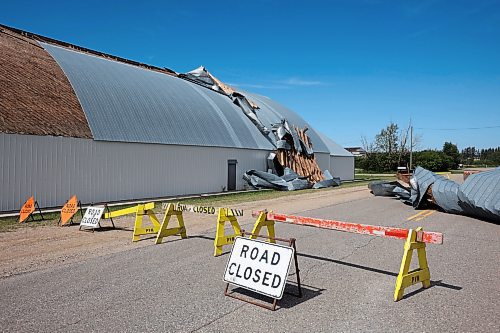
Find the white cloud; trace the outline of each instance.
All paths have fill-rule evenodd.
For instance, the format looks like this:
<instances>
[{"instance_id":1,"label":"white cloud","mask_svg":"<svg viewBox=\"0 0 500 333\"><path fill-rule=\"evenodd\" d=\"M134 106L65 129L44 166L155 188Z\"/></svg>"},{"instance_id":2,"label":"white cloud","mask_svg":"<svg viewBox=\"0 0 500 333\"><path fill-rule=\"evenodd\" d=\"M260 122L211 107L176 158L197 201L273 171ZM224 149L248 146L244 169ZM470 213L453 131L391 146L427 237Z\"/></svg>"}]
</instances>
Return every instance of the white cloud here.
<instances>
[{"instance_id":1,"label":"white cloud","mask_svg":"<svg viewBox=\"0 0 500 333\"><path fill-rule=\"evenodd\" d=\"M229 85L235 87L255 89L292 89L296 87L301 87L316 86L327 85L327 83L322 81L301 79L296 77L292 77L284 80L262 81L261 83L243 83L239 82L227 83Z\"/></svg>"},{"instance_id":2,"label":"white cloud","mask_svg":"<svg viewBox=\"0 0 500 333\"><path fill-rule=\"evenodd\" d=\"M293 86L311 86L324 85L325 83L320 81L308 80L307 80L293 77L286 80L280 81L278 82L280 83Z\"/></svg>"}]
</instances>

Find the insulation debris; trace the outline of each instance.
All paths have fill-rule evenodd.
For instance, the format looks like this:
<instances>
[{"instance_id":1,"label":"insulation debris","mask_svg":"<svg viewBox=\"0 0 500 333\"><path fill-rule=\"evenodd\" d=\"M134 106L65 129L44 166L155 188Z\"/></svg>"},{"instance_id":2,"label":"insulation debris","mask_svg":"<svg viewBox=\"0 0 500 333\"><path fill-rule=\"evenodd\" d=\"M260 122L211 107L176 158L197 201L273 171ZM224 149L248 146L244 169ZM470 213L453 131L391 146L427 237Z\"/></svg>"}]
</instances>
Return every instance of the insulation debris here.
<instances>
[{"instance_id":1,"label":"insulation debris","mask_svg":"<svg viewBox=\"0 0 500 333\"><path fill-rule=\"evenodd\" d=\"M397 186L392 189L392 195L398 196L407 203L412 205L415 209L420 208L429 203L435 204L444 211L448 213L465 215L482 219L500 222L500 166L495 169L474 174L468 177L461 185L444 177L435 174L430 171L420 167L417 167L412 178L410 180L411 189L406 189L401 186ZM368 186L372 190L374 195L391 195L391 187L393 182L371 182Z\"/></svg>"}]
</instances>

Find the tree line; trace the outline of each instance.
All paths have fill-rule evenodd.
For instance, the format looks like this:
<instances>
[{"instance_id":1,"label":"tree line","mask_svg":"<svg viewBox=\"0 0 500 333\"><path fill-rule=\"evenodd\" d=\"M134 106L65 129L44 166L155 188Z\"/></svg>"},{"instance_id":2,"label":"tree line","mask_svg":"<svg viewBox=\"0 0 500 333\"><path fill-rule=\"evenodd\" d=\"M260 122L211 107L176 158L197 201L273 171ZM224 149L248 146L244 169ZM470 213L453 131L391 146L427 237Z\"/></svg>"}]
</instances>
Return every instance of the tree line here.
<instances>
[{"instance_id":1,"label":"tree line","mask_svg":"<svg viewBox=\"0 0 500 333\"><path fill-rule=\"evenodd\" d=\"M500 147L484 149L477 149L474 147L468 147L463 149L461 153L461 160L463 164L472 165L500 165Z\"/></svg>"},{"instance_id":2,"label":"tree line","mask_svg":"<svg viewBox=\"0 0 500 333\"><path fill-rule=\"evenodd\" d=\"M394 172L399 167L409 167L410 161L410 150L413 151L412 167L420 166L435 172L457 169L460 165L469 166L496 166L500 165L500 147L484 149L479 150L474 147L467 147L460 152L456 144L449 142L445 142L441 150L434 149L418 150L418 146L421 140L421 136L417 135L410 139L410 127L401 130L397 124L391 122L387 127L383 129L375 137L373 142L368 141L365 137L362 138L363 147L366 152L366 156L356 157L356 168L372 172Z\"/></svg>"}]
</instances>

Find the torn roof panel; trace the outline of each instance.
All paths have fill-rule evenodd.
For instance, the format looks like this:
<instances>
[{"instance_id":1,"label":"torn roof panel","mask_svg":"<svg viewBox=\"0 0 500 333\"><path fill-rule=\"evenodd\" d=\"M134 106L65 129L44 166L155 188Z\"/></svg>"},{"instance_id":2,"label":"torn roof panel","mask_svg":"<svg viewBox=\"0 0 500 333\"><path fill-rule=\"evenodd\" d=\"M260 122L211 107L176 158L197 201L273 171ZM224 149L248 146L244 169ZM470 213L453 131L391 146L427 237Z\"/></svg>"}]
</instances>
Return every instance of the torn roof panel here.
<instances>
[{"instance_id":1,"label":"torn roof panel","mask_svg":"<svg viewBox=\"0 0 500 333\"><path fill-rule=\"evenodd\" d=\"M272 124L280 123L283 118L287 120L290 125L303 128L307 126L310 130L306 133L311 139L314 151L321 153L330 153L330 151L317 132L302 118L296 113L290 110L270 99L266 97L246 92L242 92L258 105L259 109L255 110L259 118L270 129ZM269 135L274 141L274 136L271 132Z\"/></svg>"}]
</instances>

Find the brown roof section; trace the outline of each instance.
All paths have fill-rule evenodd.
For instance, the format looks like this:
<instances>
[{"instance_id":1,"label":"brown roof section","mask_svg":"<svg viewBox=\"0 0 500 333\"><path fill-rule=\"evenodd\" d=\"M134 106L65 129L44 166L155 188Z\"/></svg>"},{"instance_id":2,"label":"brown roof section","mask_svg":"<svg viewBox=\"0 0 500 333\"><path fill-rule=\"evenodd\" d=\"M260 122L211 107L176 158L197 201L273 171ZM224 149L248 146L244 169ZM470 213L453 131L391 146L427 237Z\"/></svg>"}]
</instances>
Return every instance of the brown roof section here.
<instances>
[{"instance_id":1,"label":"brown roof section","mask_svg":"<svg viewBox=\"0 0 500 333\"><path fill-rule=\"evenodd\" d=\"M33 39L0 26L0 132L22 134L62 136L84 138L92 138L92 134L83 111L75 93L63 71L52 57Z\"/></svg>"}]
</instances>

